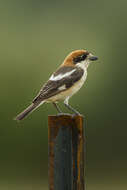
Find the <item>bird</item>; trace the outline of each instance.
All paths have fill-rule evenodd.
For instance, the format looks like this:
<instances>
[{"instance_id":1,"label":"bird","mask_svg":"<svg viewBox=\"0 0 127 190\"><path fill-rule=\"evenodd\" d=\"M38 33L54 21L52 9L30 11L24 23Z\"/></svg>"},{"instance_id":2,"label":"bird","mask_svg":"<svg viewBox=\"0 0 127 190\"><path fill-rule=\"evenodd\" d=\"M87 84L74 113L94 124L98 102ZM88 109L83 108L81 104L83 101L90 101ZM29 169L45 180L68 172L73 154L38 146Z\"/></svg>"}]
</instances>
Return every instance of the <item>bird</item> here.
<instances>
[{"instance_id":1,"label":"bird","mask_svg":"<svg viewBox=\"0 0 127 190\"><path fill-rule=\"evenodd\" d=\"M90 64L98 59L98 57L93 55L92 53L87 51L88 50L81 49L80 50L76 50L71 52L64 60L63 62L58 68L50 77L48 81L44 84L37 95L33 100L30 106L29 106L22 112L15 117L15 120L20 120L24 119L27 115L31 113L41 105L45 103L52 103L55 107L58 113L59 114L63 113L62 112L58 105L58 101L63 101L65 106L76 115L80 115L80 113L69 104L69 100L75 93L79 91L79 90L83 85L86 80L87 76L87 69Z\"/></svg>"}]
</instances>

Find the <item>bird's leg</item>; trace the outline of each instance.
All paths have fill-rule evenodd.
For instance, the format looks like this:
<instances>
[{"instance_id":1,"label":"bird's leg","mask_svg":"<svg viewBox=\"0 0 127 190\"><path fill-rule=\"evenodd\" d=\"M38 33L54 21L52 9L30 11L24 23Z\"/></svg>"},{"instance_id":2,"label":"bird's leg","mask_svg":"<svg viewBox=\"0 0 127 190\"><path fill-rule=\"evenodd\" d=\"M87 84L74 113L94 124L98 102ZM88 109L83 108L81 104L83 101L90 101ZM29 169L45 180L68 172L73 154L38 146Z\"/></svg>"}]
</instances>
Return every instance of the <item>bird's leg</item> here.
<instances>
[{"instance_id":1,"label":"bird's leg","mask_svg":"<svg viewBox=\"0 0 127 190\"><path fill-rule=\"evenodd\" d=\"M73 112L77 115L81 115L79 112L69 105L68 100L67 98L64 102L64 104L69 110Z\"/></svg>"},{"instance_id":2,"label":"bird's leg","mask_svg":"<svg viewBox=\"0 0 127 190\"><path fill-rule=\"evenodd\" d=\"M53 102L54 107L56 108L59 113L63 113L62 112L61 110L55 102Z\"/></svg>"}]
</instances>

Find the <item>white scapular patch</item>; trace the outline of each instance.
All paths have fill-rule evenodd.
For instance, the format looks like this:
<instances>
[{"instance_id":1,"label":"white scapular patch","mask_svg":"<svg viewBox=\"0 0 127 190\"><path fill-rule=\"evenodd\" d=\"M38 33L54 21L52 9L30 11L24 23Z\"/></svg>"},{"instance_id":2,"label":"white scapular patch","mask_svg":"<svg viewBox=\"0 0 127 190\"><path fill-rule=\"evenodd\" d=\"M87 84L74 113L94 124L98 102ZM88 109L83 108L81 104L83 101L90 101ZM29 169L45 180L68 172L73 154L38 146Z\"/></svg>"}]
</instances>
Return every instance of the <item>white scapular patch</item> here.
<instances>
[{"instance_id":1,"label":"white scapular patch","mask_svg":"<svg viewBox=\"0 0 127 190\"><path fill-rule=\"evenodd\" d=\"M66 89L66 85L62 85L62 86L57 89L59 90L65 90Z\"/></svg>"},{"instance_id":2,"label":"white scapular patch","mask_svg":"<svg viewBox=\"0 0 127 190\"><path fill-rule=\"evenodd\" d=\"M66 77L67 77L73 73L76 69L73 69L72 71L62 74L62 73L56 76L53 75L55 74L51 75L51 76L49 80L55 81L60 80Z\"/></svg>"}]
</instances>

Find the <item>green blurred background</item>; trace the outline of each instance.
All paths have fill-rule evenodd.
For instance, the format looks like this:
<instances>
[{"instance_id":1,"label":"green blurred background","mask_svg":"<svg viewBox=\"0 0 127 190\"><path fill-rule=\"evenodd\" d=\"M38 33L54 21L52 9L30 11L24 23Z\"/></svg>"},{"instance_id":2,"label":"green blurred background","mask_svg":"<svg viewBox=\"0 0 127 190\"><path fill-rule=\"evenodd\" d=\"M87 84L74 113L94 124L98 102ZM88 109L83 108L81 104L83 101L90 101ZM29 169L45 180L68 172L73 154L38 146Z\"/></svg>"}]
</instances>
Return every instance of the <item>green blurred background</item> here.
<instances>
[{"instance_id":1,"label":"green blurred background","mask_svg":"<svg viewBox=\"0 0 127 190\"><path fill-rule=\"evenodd\" d=\"M27 107L42 85L63 60L67 54L73 50L80 49L87 49L100 58L99 60L91 65L88 70L88 76L87 81L78 94L73 97L70 101L72 105L85 115L87 145L86 168L86 182L87 190L112 190L127 189L127 152L126 148L127 142L127 110L126 106L127 88L126 74L127 68L127 0L118 1L112 0L98 0L60 1L56 0L52 1L32 0L0 0L0 83L1 90L0 97L0 190L35 190L48 189L48 141L47 118L48 114L54 114L56 113L52 105L46 104L33 113L33 114L22 122L18 123L12 120L15 115Z\"/></svg>"}]
</instances>

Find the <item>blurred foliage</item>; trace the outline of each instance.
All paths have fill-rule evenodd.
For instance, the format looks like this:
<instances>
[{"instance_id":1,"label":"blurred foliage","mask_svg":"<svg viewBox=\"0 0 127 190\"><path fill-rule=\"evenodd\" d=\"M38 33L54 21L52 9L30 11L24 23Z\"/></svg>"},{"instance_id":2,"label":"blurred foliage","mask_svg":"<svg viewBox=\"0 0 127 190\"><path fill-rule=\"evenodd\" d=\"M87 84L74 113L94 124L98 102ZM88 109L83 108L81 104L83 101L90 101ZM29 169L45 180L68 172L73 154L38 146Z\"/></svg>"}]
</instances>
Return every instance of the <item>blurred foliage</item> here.
<instances>
[{"instance_id":1,"label":"blurred foliage","mask_svg":"<svg viewBox=\"0 0 127 190\"><path fill-rule=\"evenodd\" d=\"M60 1L56 0L52 1L30 0L26 1L12 0L0 0L0 15L1 19L0 26L0 78L1 94L0 103L1 107L0 112L1 116L0 131L0 143L1 147L0 162L0 189L4 190L9 189L23 190L28 189L46 189L47 185L48 172L47 115L56 113L52 105L46 104L41 107L30 116L22 122L18 123L12 120L14 116L25 108L29 104L40 88L69 52L76 49L87 49L99 57L99 61L92 64L88 70L89 74L86 83L79 93L70 100L70 103L85 115L87 145L86 172L87 190L92 189L111 189L127 189L127 184L124 180L127 174L127 166L126 162L127 158L126 143L127 125L126 97L127 97L126 79L127 63L126 65L127 33L127 13L126 9L127 5L127 1L123 0L119 1L111 0L104 1L100 0L91 1L86 0L72 1Z\"/></svg>"}]
</instances>

